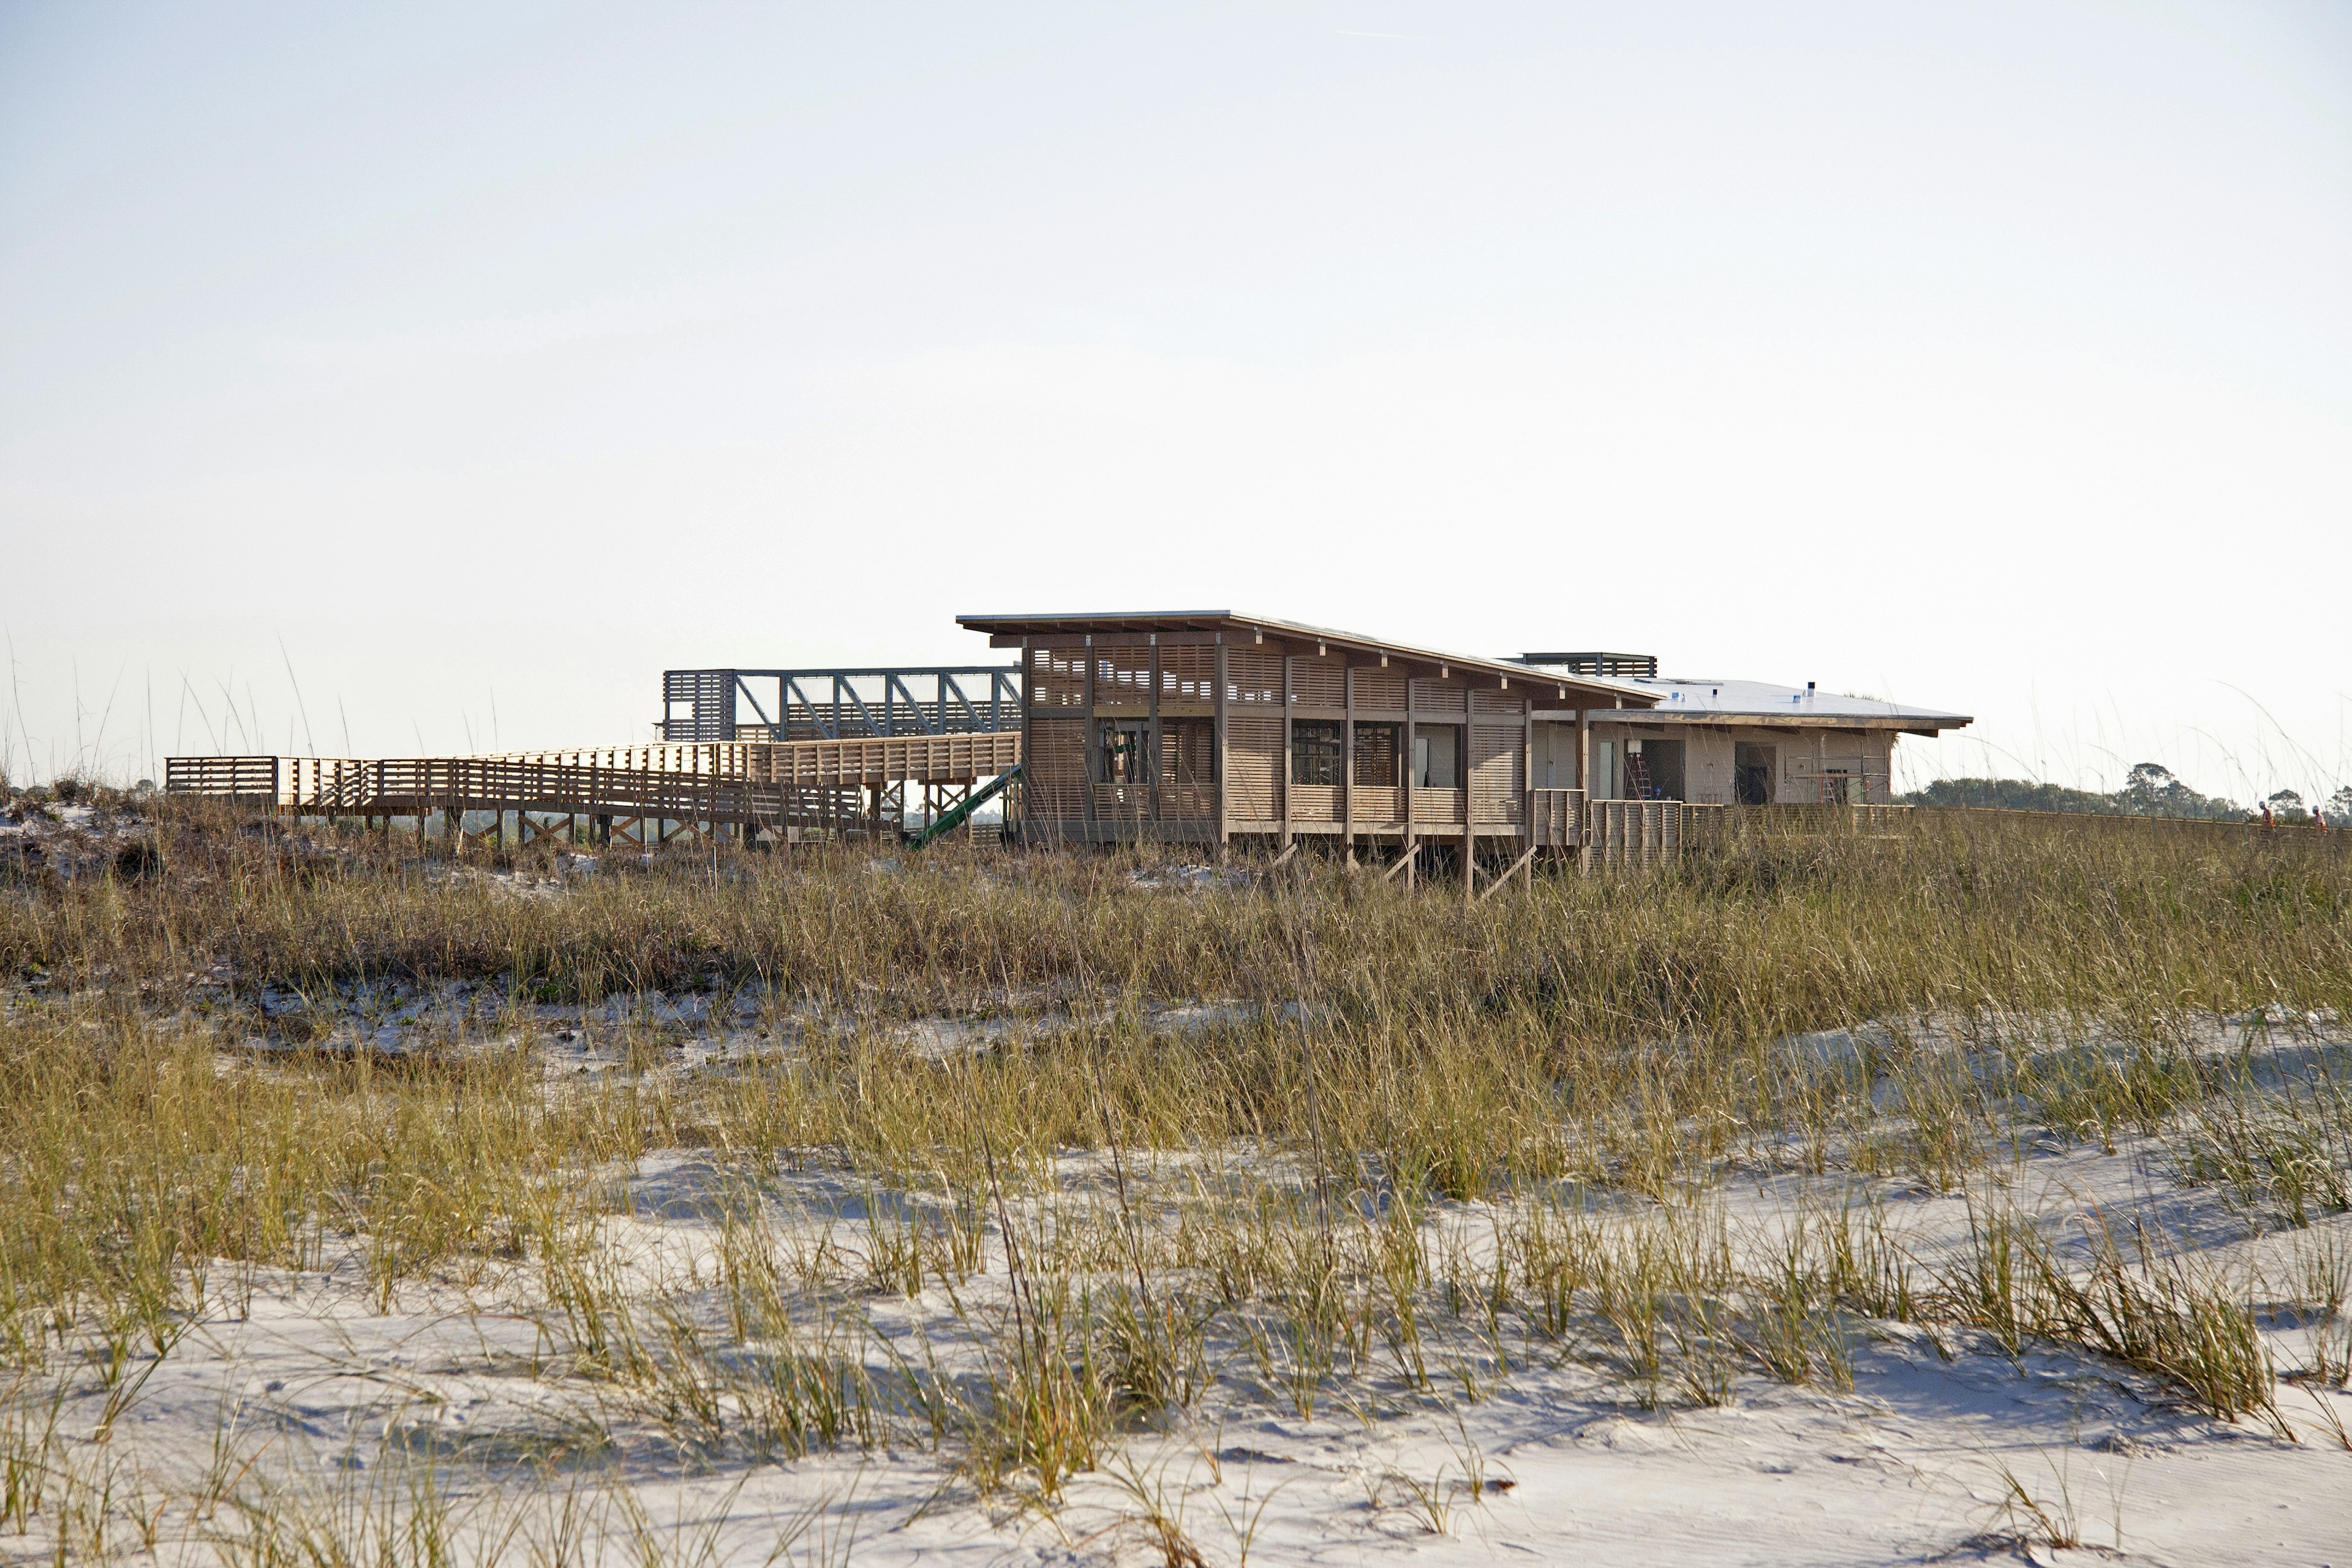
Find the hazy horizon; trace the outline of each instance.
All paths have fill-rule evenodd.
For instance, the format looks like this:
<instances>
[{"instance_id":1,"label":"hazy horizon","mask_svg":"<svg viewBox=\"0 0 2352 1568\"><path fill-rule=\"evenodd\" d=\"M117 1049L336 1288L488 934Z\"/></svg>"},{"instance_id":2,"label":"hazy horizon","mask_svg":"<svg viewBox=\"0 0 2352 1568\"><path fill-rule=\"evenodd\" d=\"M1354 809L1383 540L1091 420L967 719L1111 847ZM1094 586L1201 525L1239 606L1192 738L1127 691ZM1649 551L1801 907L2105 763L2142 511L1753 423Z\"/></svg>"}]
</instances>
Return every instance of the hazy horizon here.
<instances>
[{"instance_id":1,"label":"hazy horizon","mask_svg":"<svg viewBox=\"0 0 2352 1568\"><path fill-rule=\"evenodd\" d=\"M1968 731L1897 748L1908 777L1993 773L2111 789L2141 760L2235 800L2352 784L2352 686L2342 654L2352 491L2352 12L2319 5L1650 8L1351 5L722 9L19 5L0 11L0 545L10 683L0 703L0 771L155 776L163 753L222 748L378 755L648 739L663 667L999 662L957 612L1223 606L1475 653L1586 646L1658 654L1666 673L1819 684L1978 716Z\"/></svg>"}]
</instances>

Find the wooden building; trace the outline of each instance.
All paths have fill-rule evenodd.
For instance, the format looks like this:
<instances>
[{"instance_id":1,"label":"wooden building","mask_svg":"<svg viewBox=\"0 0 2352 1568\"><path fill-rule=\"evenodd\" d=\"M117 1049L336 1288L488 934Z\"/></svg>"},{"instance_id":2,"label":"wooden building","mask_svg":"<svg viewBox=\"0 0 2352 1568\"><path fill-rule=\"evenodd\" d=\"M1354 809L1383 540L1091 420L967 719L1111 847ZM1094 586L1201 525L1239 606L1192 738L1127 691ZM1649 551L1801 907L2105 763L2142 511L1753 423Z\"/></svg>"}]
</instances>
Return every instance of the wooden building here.
<instances>
[{"instance_id":1,"label":"wooden building","mask_svg":"<svg viewBox=\"0 0 2352 1568\"><path fill-rule=\"evenodd\" d=\"M1469 882L1478 857L1522 864L1538 850L1587 848L1616 834L1677 832L1676 823L1634 822L1626 806L1876 803L1887 800L1894 737L1964 726L1968 717L1754 682L1660 679L1654 658L1617 654L1539 654L1490 660L1229 611L962 616L960 624L1020 653L1024 838L1034 843L1326 841L1352 855L1360 844L1382 855L1437 844L1460 856Z\"/></svg>"},{"instance_id":2,"label":"wooden building","mask_svg":"<svg viewBox=\"0 0 2352 1568\"><path fill-rule=\"evenodd\" d=\"M1628 682L1578 677L1516 663L1446 653L1229 611L959 616L960 624L1021 653L1024 838L1042 843L1276 841L1286 847L1311 837L1394 850L1433 842L1524 858L1530 850L1579 844L1591 712L1655 701ZM1532 788L1538 744L1580 759L1573 779Z\"/></svg>"}]
</instances>

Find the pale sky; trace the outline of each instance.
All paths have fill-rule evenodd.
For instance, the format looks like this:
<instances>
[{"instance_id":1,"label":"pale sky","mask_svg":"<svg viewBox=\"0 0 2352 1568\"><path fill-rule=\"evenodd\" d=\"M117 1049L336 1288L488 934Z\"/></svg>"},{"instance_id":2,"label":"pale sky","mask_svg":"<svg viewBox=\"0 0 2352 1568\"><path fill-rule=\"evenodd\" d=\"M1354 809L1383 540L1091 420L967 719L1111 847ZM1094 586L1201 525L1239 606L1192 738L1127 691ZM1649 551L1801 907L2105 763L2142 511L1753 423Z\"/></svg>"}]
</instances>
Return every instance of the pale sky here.
<instances>
[{"instance_id":1,"label":"pale sky","mask_svg":"<svg viewBox=\"0 0 2352 1568\"><path fill-rule=\"evenodd\" d=\"M0 5L0 621L13 647L0 738L18 781L77 763L132 778L176 749L397 754L646 739L666 666L998 661L956 612L1230 607L1478 653L1592 647L1659 654L1668 673L1819 683L1979 715L1959 739L1904 744L1911 777L1991 772L2107 786L2145 758L2234 798L2352 782L2352 8L2338 5Z\"/></svg>"}]
</instances>

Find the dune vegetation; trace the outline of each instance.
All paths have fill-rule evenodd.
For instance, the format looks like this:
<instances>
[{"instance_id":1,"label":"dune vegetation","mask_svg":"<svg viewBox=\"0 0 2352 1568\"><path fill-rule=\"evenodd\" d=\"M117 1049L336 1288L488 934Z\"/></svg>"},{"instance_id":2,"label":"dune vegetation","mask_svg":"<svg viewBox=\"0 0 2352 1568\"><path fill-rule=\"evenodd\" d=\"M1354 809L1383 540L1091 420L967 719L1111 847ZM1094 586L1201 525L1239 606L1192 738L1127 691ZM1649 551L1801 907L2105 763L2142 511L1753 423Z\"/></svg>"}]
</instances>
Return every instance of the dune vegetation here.
<instances>
[{"instance_id":1,"label":"dune vegetation","mask_svg":"<svg viewBox=\"0 0 2352 1568\"><path fill-rule=\"evenodd\" d=\"M1727 1407L1760 1384L1851 1394L1868 1347L1925 1337L1942 1355L2064 1350L2206 1421L2340 1453L2352 1328L2352 859L2332 834L1926 811L1891 832L1763 831L1659 873L1585 879L1557 867L1479 904L1309 857L1279 869L946 845L917 854L711 850L594 864L550 841L499 857L418 855L414 840L108 799L90 826L115 846L78 875L18 873L0 900L0 1550L287 1562L594 1560L584 1541L677 1562L732 1556L731 1525L657 1524L631 1477L751 1477L818 1455L919 1456L948 1496L1051 1523L1087 1548L1181 1563L1217 1556L1131 1456L1180 1438L1214 1462L1226 1422L1444 1416L1551 1376L1635 1415ZM289 1427L229 1418L276 1395L222 1393L248 1327L308 1300L311 1318L497 1321L399 1386L352 1395L325 1429L367 1464L330 1488L293 1463ZM1466 1425L1447 1468L1373 1476L1366 1517L1444 1536L1493 1492ZM840 1514L809 1504L761 1537L784 1556L847 1556ZM2052 1200L2034 1172L2127 1161L2135 1201ZM1998 1528L2057 1545L2082 1531L2015 1474ZM445 1382L462 1375L504 1389L466 1431ZM202 1389L219 1415L197 1438L163 1418ZM1117 1528L1079 1531L1082 1496Z\"/></svg>"}]
</instances>

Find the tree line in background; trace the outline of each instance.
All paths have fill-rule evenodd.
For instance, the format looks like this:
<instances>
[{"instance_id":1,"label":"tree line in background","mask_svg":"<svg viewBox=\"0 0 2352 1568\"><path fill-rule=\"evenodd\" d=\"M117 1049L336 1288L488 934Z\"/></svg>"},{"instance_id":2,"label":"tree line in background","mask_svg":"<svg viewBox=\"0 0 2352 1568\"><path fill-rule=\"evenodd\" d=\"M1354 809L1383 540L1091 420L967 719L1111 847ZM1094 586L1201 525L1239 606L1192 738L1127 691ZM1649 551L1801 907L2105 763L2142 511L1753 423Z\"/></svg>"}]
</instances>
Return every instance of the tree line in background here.
<instances>
[{"instance_id":1,"label":"tree line in background","mask_svg":"<svg viewBox=\"0 0 2352 1568\"><path fill-rule=\"evenodd\" d=\"M1901 804L1932 806L1969 806L2058 812L2246 821L2258 819L2266 805L2275 822L2311 823L2315 809L2324 809L2329 826L2342 826L2352 817L2352 784L2340 786L2316 808L2294 790L2279 790L2251 807L2197 792L2159 763L2143 763L2132 766L2122 787L2109 794L2020 779L1963 778L1936 780L1919 790L1897 796Z\"/></svg>"}]
</instances>

